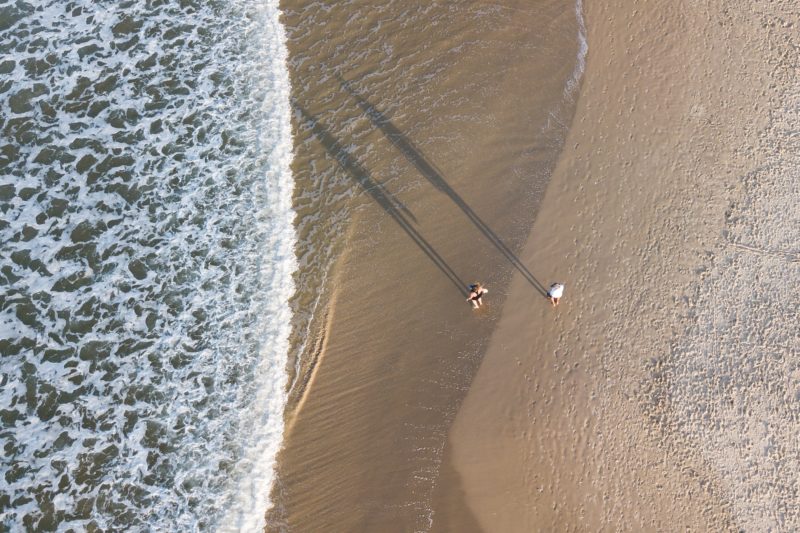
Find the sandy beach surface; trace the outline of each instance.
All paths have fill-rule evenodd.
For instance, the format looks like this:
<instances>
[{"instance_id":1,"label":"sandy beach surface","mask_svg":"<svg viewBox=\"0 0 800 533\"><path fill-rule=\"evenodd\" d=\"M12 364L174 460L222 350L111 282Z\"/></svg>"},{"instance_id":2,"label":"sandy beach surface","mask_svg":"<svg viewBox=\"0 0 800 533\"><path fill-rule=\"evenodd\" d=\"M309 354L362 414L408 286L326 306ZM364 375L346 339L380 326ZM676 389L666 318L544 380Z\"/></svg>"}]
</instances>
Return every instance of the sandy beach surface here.
<instances>
[{"instance_id":1,"label":"sandy beach surface","mask_svg":"<svg viewBox=\"0 0 800 533\"><path fill-rule=\"evenodd\" d=\"M646 3L612 0L584 6L589 53L575 103L565 91L580 55L575 4L556 2L475 4L472 8L422 11L391 1L382 13L354 2L344 11L300 3L284 7L295 93L296 159L301 266L322 249L330 259L325 268L300 270L296 344L300 347L268 529L278 531L551 531L792 530L798 528L800 381L798 354L798 258L797 11L792 2L753 1L737 6L712 3ZM464 301L464 287L475 279L489 284L487 307L473 313ZM543 284L566 282L566 296L555 310L542 295Z\"/></svg>"},{"instance_id":2,"label":"sandy beach surface","mask_svg":"<svg viewBox=\"0 0 800 533\"><path fill-rule=\"evenodd\" d=\"M747 2L739 4L588 2L586 12L590 53L572 128L521 259L541 273L544 281L565 281L568 293L556 310L542 303L519 276L515 276L483 362L452 428L445 458L459 484L439 487L445 501L464 497L472 514L463 526L450 514L440 531L726 531L793 531L800 527L798 499L800 397L797 287L800 276L798 191L798 7L792 2Z\"/></svg>"}]
</instances>

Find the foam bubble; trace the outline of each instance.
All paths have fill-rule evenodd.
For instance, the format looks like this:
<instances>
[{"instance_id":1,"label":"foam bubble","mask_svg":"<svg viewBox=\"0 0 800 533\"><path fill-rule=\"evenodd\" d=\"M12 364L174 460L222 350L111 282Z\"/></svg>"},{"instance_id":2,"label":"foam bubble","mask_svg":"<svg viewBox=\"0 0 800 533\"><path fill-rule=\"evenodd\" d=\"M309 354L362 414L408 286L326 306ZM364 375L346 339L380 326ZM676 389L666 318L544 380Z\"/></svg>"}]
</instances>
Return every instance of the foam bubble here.
<instances>
[{"instance_id":1,"label":"foam bubble","mask_svg":"<svg viewBox=\"0 0 800 533\"><path fill-rule=\"evenodd\" d=\"M578 32L577 36L578 44L578 49L575 66L570 78L565 87L564 92L567 97L572 97L577 89L582 78L585 67L586 56L588 52L588 43L586 33L585 20L584 22L582 0L576 0L575 9L576 18L578 25Z\"/></svg>"}]
</instances>

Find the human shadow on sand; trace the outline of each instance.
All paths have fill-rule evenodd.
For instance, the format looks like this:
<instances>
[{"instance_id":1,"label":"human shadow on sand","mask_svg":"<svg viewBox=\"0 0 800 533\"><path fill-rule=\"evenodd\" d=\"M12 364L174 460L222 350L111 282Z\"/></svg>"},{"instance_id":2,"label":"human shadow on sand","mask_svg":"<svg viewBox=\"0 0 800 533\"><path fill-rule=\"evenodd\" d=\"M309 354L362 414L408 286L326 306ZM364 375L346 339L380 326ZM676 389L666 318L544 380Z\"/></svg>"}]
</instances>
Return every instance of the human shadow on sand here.
<instances>
[{"instance_id":1,"label":"human shadow on sand","mask_svg":"<svg viewBox=\"0 0 800 533\"><path fill-rule=\"evenodd\" d=\"M350 83L337 75L342 88L354 98L373 124L379 128L389 140L418 170L434 187L448 196L462 211L475 226L542 296L546 297L547 292L543 285L537 280L529 270L500 238L447 183L440 172L413 143L409 138L405 135L382 113L354 90Z\"/></svg>"},{"instance_id":2,"label":"human shadow on sand","mask_svg":"<svg viewBox=\"0 0 800 533\"><path fill-rule=\"evenodd\" d=\"M466 294L466 285L424 237L412 225L408 218L415 220L412 213L380 183L372 179L369 171L362 166L316 117L312 115L295 101L292 106L302 115L302 125L309 128L314 136L347 173L387 213L455 286L462 295Z\"/></svg>"}]
</instances>

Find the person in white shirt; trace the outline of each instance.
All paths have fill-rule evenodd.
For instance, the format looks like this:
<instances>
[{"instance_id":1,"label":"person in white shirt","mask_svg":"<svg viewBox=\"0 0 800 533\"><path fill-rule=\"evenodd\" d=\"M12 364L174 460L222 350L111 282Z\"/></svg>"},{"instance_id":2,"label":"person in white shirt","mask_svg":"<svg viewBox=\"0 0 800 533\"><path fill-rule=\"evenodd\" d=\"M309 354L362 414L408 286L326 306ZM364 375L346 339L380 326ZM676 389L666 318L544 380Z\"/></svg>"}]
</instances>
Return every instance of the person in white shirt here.
<instances>
[{"instance_id":1,"label":"person in white shirt","mask_svg":"<svg viewBox=\"0 0 800 533\"><path fill-rule=\"evenodd\" d=\"M553 306L557 306L559 301L563 294L565 286L561 283L553 283L550 287L547 293L547 297L551 302Z\"/></svg>"}]
</instances>

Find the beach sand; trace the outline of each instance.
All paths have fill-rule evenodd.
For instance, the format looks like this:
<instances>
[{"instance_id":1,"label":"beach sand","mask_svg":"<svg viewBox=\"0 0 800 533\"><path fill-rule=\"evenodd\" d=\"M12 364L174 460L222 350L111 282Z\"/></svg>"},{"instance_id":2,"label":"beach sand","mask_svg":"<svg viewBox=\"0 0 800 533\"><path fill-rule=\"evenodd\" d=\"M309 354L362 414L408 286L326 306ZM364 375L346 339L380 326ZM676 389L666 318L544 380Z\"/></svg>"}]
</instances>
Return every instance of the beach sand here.
<instances>
[{"instance_id":1,"label":"beach sand","mask_svg":"<svg viewBox=\"0 0 800 533\"><path fill-rule=\"evenodd\" d=\"M797 530L800 390L798 324L798 187L798 9L790 2L751 1L740 4L608 2L586 4L589 57L573 124L529 238L519 256L548 282L566 282L566 296L555 310L536 296L522 277L515 275L486 355L452 427L444 460L451 472L438 487L444 509L466 505L471 512L465 524L449 512L438 521L439 531L650 531Z\"/></svg>"},{"instance_id":2,"label":"beach sand","mask_svg":"<svg viewBox=\"0 0 800 533\"><path fill-rule=\"evenodd\" d=\"M271 531L543 531L787 530L798 529L798 422L800 418L797 316L797 195L797 13L790 2L753 1L741 6L610 1L584 6L590 51L576 107L563 95L577 52L575 6L557 2L476 5L446 13L391 2L381 12L354 2L346 10L317 10L312 2L285 9L295 93L301 295L295 301L302 326L294 341L301 346L268 523ZM490 288L486 308L473 313L464 301L463 287L478 279ZM568 286L560 307L553 309L540 289L555 280ZM325 249L330 268L303 271L302 265ZM337 202L347 205L346 217L313 217Z\"/></svg>"}]
</instances>

